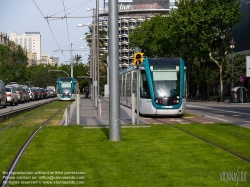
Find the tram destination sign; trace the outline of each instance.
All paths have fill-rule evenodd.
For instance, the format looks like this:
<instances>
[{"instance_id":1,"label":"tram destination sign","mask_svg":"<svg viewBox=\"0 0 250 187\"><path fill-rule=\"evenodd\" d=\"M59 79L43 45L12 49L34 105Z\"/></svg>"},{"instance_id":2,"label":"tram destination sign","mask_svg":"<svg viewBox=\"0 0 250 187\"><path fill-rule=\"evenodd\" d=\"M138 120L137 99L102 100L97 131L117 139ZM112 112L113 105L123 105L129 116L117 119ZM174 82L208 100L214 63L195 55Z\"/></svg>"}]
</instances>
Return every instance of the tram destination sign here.
<instances>
[{"instance_id":1,"label":"tram destination sign","mask_svg":"<svg viewBox=\"0 0 250 187\"><path fill-rule=\"evenodd\" d=\"M153 70L176 70L179 68L175 65L153 65Z\"/></svg>"}]
</instances>

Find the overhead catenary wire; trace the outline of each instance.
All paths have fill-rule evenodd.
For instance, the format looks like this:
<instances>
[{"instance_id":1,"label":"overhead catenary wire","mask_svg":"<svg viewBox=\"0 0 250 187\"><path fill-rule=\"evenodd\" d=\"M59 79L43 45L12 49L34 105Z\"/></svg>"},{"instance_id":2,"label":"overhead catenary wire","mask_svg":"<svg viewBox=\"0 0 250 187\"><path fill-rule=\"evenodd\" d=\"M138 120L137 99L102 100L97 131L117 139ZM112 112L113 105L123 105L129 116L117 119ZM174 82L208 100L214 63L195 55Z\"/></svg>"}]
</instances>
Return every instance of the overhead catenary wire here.
<instances>
[{"instance_id":1,"label":"overhead catenary wire","mask_svg":"<svg viewBox=\"0 0 250 187\"><path fill-rule=\"evenodd\" d=\"M48 25L54 39L59 49L61 50L59 43L58 43L54 34L50 26L48 21L46 21ZM42 15L44 18L45 16L44 15L34 0L33 0L34 4L35 4L39 11ZM65 55L62 53L65 59L67 59Z\"/></svg>"},{"instance_id":2,"label":"overhead catenary wire","mask_svg":"<svg viewBox=\"0 0 250 187\"><path fill-rule=\"evenodd\" d=\"M67 33L68 37L69 47L71 51L70 52L72 58L72 43L70 42L69 35L69 30L67 18L66 19ZM64 9L65 17L67 14L65 9L64 0L62 0L63 5Z\"/></svg>"},{"instance_id":3,"label":"overhead catenary wire","mask_svg":"<svg viewBox=\"0 0 250 187\"><path fill-rule=\"evenodd\" d=\"M63 52L68 50L63 50L60 46L51 27L49 23L49 21L56 20L60 20L65 19L66 21L68 43L69 43L68 45L71 50L70 52L71 58L72 56L72 48L70 40L69 28L68 23L67 16L72 13L81 8L88 3L92 1L93 0L89 0L74 6L67 9L66 8L64 2L64 0L62 0L63 4L63 11L61 11L50 16L44 16L44 15L39 7L36 3L35 0L33 0L34 3L43 17L44 17L48 25L54 39L58 47L58 50L56 51L61 51L66 61L67 59L64 53ZM61 13L64 12L64 16L57 18L51 16L56 15ZM69 12L65 12L68 10L73 10ZM79 18L77 17L71 17L74 18Z\"/></svg>"},{"instance_id":4,"label":"overhead catenary wire","mask_svg":"<svg viewBox=\"0 0 250 187\"><path fill-rule=\"evenodd\" d=\"M90 1L87 1L83 3L76 5L67 9L68 10L76 7L77 8L70 12L65 15L65 16L57 18L51 19L53 17L56 15L60 14L60 13L64 12L64 10L54 14L50 16L47 16L46 19L49 19L50 18L50 20L56 20L60 19L67 18L68 14L69 15L83 6L92 1L93 0L88 0ZM79 6L78 8L77 6Z\"/></svg>"}]
</instances>

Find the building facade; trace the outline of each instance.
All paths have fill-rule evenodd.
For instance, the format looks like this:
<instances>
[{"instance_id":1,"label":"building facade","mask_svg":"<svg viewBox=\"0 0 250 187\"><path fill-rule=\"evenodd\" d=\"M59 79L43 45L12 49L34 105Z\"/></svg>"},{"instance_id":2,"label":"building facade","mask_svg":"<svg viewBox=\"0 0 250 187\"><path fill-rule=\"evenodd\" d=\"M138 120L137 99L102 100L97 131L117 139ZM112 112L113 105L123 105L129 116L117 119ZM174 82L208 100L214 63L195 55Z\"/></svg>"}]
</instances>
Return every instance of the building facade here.
<instances>
[{"instance_id":1,"label":"building facade","mask_svg":"<svg viewBox=\"0 0 250 187\"><path fill-rule=\"evenodd\" d=\"M175 5L176 0L165 1L161 0L152 0L148 1L140 0L118 0L119 32L119 61L120 67L129 65L133 62L133 58L134 50L129 44L129 34L133 32L136 27L146 20L151 18L153 15L158 14L167 15L171 9L177 8ZM103 9L99 14L99 29L107 32L107 38L108 36L108 0L104 0L104 5ZM108 39L107 39L102 49L108 51Z\"/></svg>"},{"instance_id":2,"label":"building facade","mask_svg":"<svg viewBox=\"0 0 250 187\"><path fill-rule=\"evenodd\" d=\"M41 37L40 32L26 32L22 34L18 34L15 32L11 32L10 35L9 39L15 43L17 45L19 45L23 47L27 52L31 52L33 57L34 57L34 60L38 60L39 61L41 57Z\"/></svg>"},{"instance_id":3,"label":"building facade","mask_svg":"<svg viewBox=\"0 0 250 187\"><path fill-rule=\"evenodd\" d=\"M0 32L0 44L3 45L7 45L9 41L9 38L6 33L2 32Z\"/></svg>"},{"instance_id":4,"label":"building facade","mask_svg":"<svg viewBox=\"0 0 250 187\"><path fill-rule=\"evenodd\" d=\"M58 65L59 61L59 57L52 57L47 54L42 54L44 55L41 55L40 63L39 64L45 65L49 65L54 66Z\"/></svg>"}]
</instances>

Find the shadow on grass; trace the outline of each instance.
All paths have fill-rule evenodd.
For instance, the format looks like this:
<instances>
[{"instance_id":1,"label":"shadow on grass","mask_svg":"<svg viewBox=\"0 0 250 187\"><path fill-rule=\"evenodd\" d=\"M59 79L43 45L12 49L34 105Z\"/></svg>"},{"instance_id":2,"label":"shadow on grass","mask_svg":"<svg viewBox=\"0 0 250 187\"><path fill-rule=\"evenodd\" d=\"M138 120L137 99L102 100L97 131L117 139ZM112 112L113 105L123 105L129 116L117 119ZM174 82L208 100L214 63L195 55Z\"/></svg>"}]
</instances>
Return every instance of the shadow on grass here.
<instances>
[{"instance_id":1,"label":"shadow on grass","mask_svg":"<svg viewBox=\"0 0 250 187\"><path fill-rule=\"evenodd\" d=\"M109 139L109 126L107 125L98 125L98 128L99 126L101 130L107 138L108 141Z\"/></svg>"}]
</instances>

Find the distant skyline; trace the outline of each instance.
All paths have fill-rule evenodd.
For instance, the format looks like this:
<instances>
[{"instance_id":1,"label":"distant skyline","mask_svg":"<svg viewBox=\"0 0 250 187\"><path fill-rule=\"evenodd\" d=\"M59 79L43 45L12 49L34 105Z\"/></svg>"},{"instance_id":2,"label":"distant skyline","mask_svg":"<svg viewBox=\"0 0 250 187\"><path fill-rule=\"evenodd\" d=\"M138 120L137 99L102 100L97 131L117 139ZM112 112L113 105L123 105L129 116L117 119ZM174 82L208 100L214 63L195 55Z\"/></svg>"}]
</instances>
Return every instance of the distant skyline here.
<instances>
[{"instance_id":1,"label":"distant skyline","mask_svg":"<svg viewBox=\"0 0 250 187\"><path fill-rule=\"evenodd\" d=\"M75 43L72 46L72 56L78 55L87 54L88 51L80 51L82 47L87 47L87 44L85 40L79 40L79 38L85 38L84 34L89 31L88 27L77 27L78 24L83 24L92 23L93 19L91 16L93 15L93 11L86 11L88 7L89 9L96 8L96 0L22 0L23 1L15 0L1 0L0 7L1 16L0 17L0 32L6 32L9 37L11 32L15 32L19 34L22 34L26 32L40 32L41 36L41 55L46 54L52 57L59 57L60 64L65 63L71 58L70 47L71 47L70 43ZM99 0L99 7L103 7L103 0ZM88 56L84 55L83 58L87 63ZM55 17L48 19L44 19L48 16ZM63 18L67 14L67 19ZM63 53L59 51L63 49ZM58 52L53 51L58 50ZM75 18L80 17L82 18Z\"/></svg>"}]
</instances>

